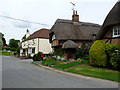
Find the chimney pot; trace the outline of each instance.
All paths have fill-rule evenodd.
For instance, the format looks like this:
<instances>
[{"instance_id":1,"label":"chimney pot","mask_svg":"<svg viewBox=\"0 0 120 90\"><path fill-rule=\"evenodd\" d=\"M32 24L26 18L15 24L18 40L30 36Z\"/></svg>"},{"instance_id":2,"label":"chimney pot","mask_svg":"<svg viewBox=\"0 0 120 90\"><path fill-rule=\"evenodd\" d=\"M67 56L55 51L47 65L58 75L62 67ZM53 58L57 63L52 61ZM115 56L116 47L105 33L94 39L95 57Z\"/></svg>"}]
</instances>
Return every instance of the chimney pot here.
<instances>
[{"instance_id":1,"label":"chimney pot","mask_svg":"<svg viewBox=\"0 0 120 90\"><path fill-rule=\"evenodd\" d=\"M72 21L75 22L79 22L79 15L77 15L77 11L73 10Z\"/></svg>"}]
</instances>

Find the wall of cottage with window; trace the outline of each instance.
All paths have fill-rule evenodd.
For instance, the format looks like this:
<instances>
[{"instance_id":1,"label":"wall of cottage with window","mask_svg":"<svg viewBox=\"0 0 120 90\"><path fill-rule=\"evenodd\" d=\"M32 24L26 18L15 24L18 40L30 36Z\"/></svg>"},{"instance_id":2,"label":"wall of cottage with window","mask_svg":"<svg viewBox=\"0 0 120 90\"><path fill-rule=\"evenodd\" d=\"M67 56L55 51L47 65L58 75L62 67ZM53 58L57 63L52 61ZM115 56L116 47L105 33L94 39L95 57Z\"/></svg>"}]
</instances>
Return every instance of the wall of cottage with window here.
<instances>
[{"instance_id":1,"label":"wall of cottage with window","mask_svg":"<svg viewBox=\"0 0 120 90\"><path fill-rule=\"evenodd\" d=\"M43 52L44 54L48 54L52 53L51 43L50 45L49 40L50 39L36 38L35 39L29 40L22 42L22 49L20 51L20 56L27 56L28 55L33 56L33 55L38 53L39 52Z\"/></svg>"}]
</instances>

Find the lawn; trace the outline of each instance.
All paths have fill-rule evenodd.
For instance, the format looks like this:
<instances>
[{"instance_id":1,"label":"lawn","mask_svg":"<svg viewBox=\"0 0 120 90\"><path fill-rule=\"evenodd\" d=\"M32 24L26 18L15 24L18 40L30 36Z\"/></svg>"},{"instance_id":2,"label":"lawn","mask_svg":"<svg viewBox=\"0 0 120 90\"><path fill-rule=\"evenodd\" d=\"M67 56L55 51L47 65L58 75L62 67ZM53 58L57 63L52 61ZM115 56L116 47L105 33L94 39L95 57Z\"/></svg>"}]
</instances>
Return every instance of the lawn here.
<instances>
[{"instance_id":1,"label":"lawn","mask_svg":"<svg viewBox=\"0 0 120 90\"><path fill-rule=\"evenodd\" d=\"M13 52L1 51L0 50L0 55L12 56L15 54Z\"/></svg>"},{"instance_id":2,"label":"lawn","mask_svg":"<svg viewBox=\"0 0 120 90\"><path fill-rule=\"evenodd\" d=\"M91 66L87 64L82 64L84 65L75 66L77 67L72 67L66 70L63 71L65 71L74 73L88 76L99 78L109 80L118 82L119 81L120 81L118 77L120 74L120 72L118 75L118 71L114 70L107 69L103 68L99 68Z\"/></svg>"},{"instance_id":3,"label":"lawn","mask_svg":"<svg viewBox=\"0 0 120 90\"><path fill-rule=\"evenodd\" d=\"M75 62L71 62L66 64L59 64L51 67L58 69L62 69L61 70L67 69L71 67L73 67L77 65L88 63L88 61L81 62L79 61L73 61Z\"/></svg>"}]
</instances>

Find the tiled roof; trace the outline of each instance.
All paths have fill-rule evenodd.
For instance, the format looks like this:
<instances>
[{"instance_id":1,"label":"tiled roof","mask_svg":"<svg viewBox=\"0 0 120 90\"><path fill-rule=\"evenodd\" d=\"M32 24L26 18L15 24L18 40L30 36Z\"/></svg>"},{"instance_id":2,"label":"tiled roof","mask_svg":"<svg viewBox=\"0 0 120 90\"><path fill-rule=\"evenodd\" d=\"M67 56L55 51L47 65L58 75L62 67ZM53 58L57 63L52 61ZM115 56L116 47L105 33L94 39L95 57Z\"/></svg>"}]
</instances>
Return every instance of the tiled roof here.
<instances>
[{"instance_id":1,"label":"tiled roof","mask_svg":"<svg viewBox=\"0 0 120 90\"><path fill-rule=\"evenodd\" d=\"M29 36L26 40L28 40L36 38L42 38L49 39L49 29L41 29L34 32L34 33Z\"/></svg>"}]
</instances>

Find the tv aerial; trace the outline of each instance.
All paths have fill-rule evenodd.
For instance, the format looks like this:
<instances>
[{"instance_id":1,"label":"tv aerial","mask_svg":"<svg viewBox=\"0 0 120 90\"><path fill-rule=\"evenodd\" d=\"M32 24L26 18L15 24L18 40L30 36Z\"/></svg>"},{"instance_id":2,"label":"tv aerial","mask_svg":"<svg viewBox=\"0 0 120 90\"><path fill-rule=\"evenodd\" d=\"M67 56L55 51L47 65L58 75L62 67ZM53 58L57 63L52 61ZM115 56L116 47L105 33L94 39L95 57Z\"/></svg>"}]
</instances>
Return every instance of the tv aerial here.
<instances>
[{"instance_id":1,"label":"tv aerial","mask_svg":"<svg viewBox=\"0 0 120 90\"><path fill-rule=\"evenodd\" d=\"M72 10L74 10L75 4L73 2L69 2L71 3L73 7Z\"/></svg>"}]
</instances>

